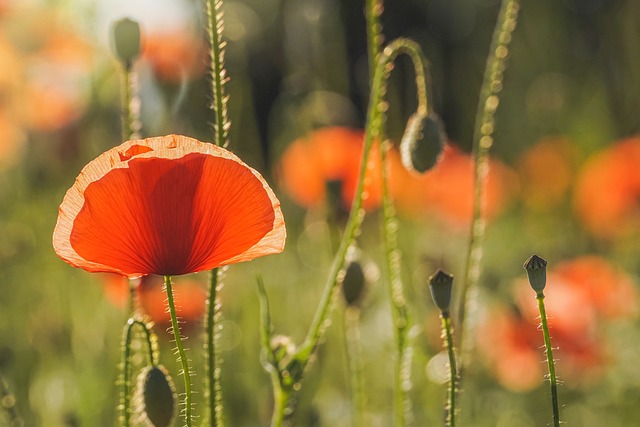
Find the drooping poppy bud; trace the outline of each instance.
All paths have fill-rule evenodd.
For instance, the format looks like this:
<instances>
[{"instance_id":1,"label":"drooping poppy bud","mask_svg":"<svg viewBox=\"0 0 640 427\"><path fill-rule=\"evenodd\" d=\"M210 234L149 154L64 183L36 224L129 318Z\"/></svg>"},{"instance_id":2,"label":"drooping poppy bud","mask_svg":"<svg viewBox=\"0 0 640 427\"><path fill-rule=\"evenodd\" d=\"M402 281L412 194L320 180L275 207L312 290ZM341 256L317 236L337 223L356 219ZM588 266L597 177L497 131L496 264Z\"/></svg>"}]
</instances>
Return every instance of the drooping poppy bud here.
<instances>
[{"instance_id":1,"label":"drooping poppy bud","mask_svg":"<svg viewBox=\"0 0 640 427\"><path fill-rule=\"evenodd\" d=\"M171 378L166 370L162 365L156 366L149 366L142 370L138 378L137 389L138 398L136 402L139 406L138 410L142 419L154 427L167 427L172 425L175 414L175 400L176 402L175 390Z\"/></svg>"},{"instance_id":2,"label":"drooping poppy bud","mask_svg":"<svg viewBox=\"0 0 640 427\"><path fill-rule=\"evenodd\" d=\"M402 162L407 170L420 174L424 173L434 167L438 160L443 150L445 141L445 136L442 124L440 118L434 113L427 114L417 113L413 113L408 120L401 142L400 147Z\"/></svg>"},{"instance_id":3,"label":"drooping poppy bud","mask_svg":"<svg viewBox=\"0 0 640 427\"><path fill-rule=\"evenodd\" d=\"M528 258L525 262L523 266L527 272L529 282L531 286L537 293L541 293L545 287L546 283L546 271L547 261L540 257L535 254Z\"/></svg>"},{"instance_id":4,"label":"drooping poppy bud","mask_svg":"<svg viewBox=\"0 0 640 427\"><path fill-rule=\"evenodd\" d=\"M127 69L131 68L134 61L140 54L140 41L141 37L139 24L135 21L128 18L124 18L115 22L112 28L112 39L114 51L117 57Z\"/></svg>"},{"instance_id":5,"label":"drooping poppy bud","mask_svg":"<svg viewBox=\"0 0 640 427\"><path fill-rule=\"evenodd\" d=\"M453 276L442 271L439 268L435 273L430 276L428 280L432 298L436 306L440 309L443 314L448 314L450 305L452 290Z\"/></svg>"}]
</instances>

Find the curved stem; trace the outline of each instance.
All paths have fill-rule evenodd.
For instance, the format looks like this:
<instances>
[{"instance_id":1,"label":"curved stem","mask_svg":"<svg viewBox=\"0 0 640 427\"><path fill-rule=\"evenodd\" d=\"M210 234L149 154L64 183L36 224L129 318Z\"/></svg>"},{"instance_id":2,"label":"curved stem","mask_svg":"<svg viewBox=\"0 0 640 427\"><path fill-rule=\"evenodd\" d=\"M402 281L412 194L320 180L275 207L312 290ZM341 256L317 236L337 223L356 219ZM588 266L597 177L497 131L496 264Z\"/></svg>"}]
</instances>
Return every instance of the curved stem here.
<instances>
[{"instance_id":1,"label":"curved stem","mask_svg":"<svg viewBox=\"0 0 640 427\"><path fill-rule=\"evenodd\" d=\"M271 427L282 427L285 419L291 393L287 390L279 386L274 388L274 409L271 422ZM273 381L278 381L277 376L272 378Z\"/></svg>"},{"instance_id":2,"label":"curved stem","mask_svg":"<svg viewBox=\"0 0 640 427\"><path fill-rule=\"evenodd\" d=\"M184 408L185 423L186 427L191 427L192 423L191 409L191 387L190 370L187 357L183 345L179 323L177 318L174 300L172 285L170 276L164 276L165 289L166 291L170 317L171 317L172 330L175 338L176 345L179 361L182 366L182 372L184 380L185 395Z\"/></svg>"},{"instance_id":3,"label":"curved stem","mask_svg":"<svg viewBox=\"0 0 640 427\"><path fill-rule=\"evenodd\" d=\"M447 416L446 423L446 427L455 427L456 403L457 389L458 373L453 341L451 321L449 313L445 312L442 312L441 317L445 339L446 347L449 359L450 375L448 394Z\"/></svg>"},{"instance_id":4,"label":"curved stem","mask_svg":"<svg viewBox=\"0 0 640 427\"><path fill-rule=\"evenodd\" d=\"M379 57L373 80L372 95L368 109L364 144L355 194L350 213L340 245L333 261L327 281L318 307L306 338L298 355L309 357L314 352L318 342L324 332L326 320L333 307L334 295L339 281L338 279L345 266L345 259L349 248L353 243L357 231L362 223L365 214L362 205L363 200L364 180L371 149L375 138L379 135L383 118L382 98L385 91L385 82L390 70L390 65L400 53L406 54L414 61L426 62L417 43L407 39L397 39L386 47Z\"/></svg>"},{"instance_id":5,"label":"curved stem","mask_svg":"<svg viewBox=\"0 0 640 427\"><path fill-rule=\"evenodd\" d=\"M219 427L223 425L223 409L220 382L220 372L219 361L216 349L218 340L217 322L221 315L221 302L217 293L221 284L220 277L221 273L219 269L215 269L211 271L207 302L206 322L206 330L205 375L207 386L207 402L209 413L209 421L211 426Z\"/></svg>"},{"instance_id":6,"label":"curved stem","mask_svg":"<svg viewBox=\"0 0 640 427\"><path fill-rule=\"evenodd\" d=\"M557 384L553 354L544 301L544 294L540 291L536 297L540 314L541 322L545 345L545 350L548 366L551 392L551 396L553 413L554 427L559 427L560 423L559 414Z\"/></svg>"},{"instance_id":7,"label":"curved stem","mask_svg":"<svg viewBox=\"0 0 640 427\"><path fill-rule=\"evenodd\" d=\"M214 141L216 145L226 147L228 133L230 126L227 110L227 98L225 95L224 86L228 79L226 75L226 70L224 67L224 51L226 44L222 39L222 33L224 26L222 7L222 0L205 0L206 4L207 28L209 37L211 66L210 67L212 83L212 105L215 115L215 122L213 123L214 137Z\"/></svg>"},{"instance_id":8,"label":"curved stem","mask_svg":"<svg viewBox=\"0 0 640 427\"><path fill-rule=\"evenodd\" d=\"M519 7L519 0L503 0L494 32L492 38L489 56L487 60L476 116L473 140L474 174L473 212L464 278L456 304L458 320L458 340L460 352L469 351L464 340L466 314L468 299L468 292L477 285L482 271L482 244L486 226L484 216L484 208L485 192L488 168L488 153L493 144L494 118L499 102L498 92L501 92L511 36L516 26ZM463 367L466 358L462 357Z\"/></svg>"}]
</instances>

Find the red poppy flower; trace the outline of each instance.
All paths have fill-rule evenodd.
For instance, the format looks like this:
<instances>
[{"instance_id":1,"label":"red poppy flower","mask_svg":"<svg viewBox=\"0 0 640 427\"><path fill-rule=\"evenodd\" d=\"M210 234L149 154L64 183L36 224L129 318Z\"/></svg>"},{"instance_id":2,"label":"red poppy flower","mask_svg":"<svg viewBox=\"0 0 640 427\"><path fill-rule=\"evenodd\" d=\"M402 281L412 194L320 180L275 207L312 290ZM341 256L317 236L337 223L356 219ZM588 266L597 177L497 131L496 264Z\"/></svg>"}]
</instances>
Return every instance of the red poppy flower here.
<instances>
[{"instance_id":1,"label":"red poppy flower","mask_svg":"<svg viewBox=\"0 0 640 427\"><path fill-rule=\"evenodd\" d=\"M420 176L408 172L401 163L398 154L391 151L390 191L396 202L399 212L415 216L429 212L452 226L466 226L471 222L473 211L473 158L448 142L437 164L431 170ZM517 184L517 179L509 168L495 160L490 160L489 165L488 178L486 182L486 202L484 209L487 218L495 217L507 204Z\"/></svg>"},{"instance_id":2,"label":"red poppy flower","mask_svg":"<svg viewBox=\"0 0 640 427\"><path fill-rule=\"evenodd\" d=\"M637 229L640 222L640 207L638 200L640 193L640 170L638 166L640 162L640 136L624 140L598 153L588 160L581 170L577 180L574 201L574 206L578 215L587 229L595 235L604 238L615 238Z\"/></svg>"},{"instance_id":3,"label":"red poppy flower","mask_svg":"<svg viewBox=\"0 0 640 427\"><path fill-rule=\"evenodd\" d=\"M297 204L309 208L317 207L326 201L328 182L341 182L341 198L345 207L350 207L356 189L363 146L364 131L339 127L328 127L319 129L312 133L293 142L284 153L280 161L279 178L285 190ZM363 207L368 210L379 208L381 201L381 173L378 149L375 144L368 163L369 167L364 189L366 196L363 200Z\"/></svg>"},{"instance_id":4,"label":"red poppy flower","mask_svg":"<svg viewBox=\"0 0 640 427\"><path fill-rule=\"evenodd\" d=\"M526 206L539 210L548 209L564 201L573 181L575 173L578 155L577 148L570 139L558 137L548 137L540 141L523 153L519 160L518 169L521 179L521 196Z\"/></svg>"},{"instance_id":5,"label":"red poppy flower","mask_svg":"<svg viewBox=\"0 0 640 427\"><path fill-rule=\"evenodd\" d=\"M554 354L558 359L558 370L567 381L573 384L597 381L606 368L609 357L600 324L609 319L633 316L636 312L637 292L630 278L624 273L617 270L604 259L593 256L585 256L560 263L548 273L545 303L553 346L559 348ZM536 300L527 280L523 278L515 282L517 313L501 307L493 309L482 322L479 334L484 337L479 342L481 350L499 382L507 388L518 391L530 390L542 383L545 374L542 354L543 338L539 329L539 313Z\"/></svg>"},{"instance_id":6,"label":"red poppy flower","mask_svg":"<svg viewBox=\"0 0 640 427\"><path fill-rule=\"evenodd\" d=\"M207 50L203 39L187 29L177 30L178 31L149 33L143 34L143 59L149 62L155 74L162 80L175 83L187 79L191 79L200 75L206 70Z\"/></svg>"},{"instance_id":7,"label":"red poppy flower","mask_svg":"<svg viewBox=\"0 0 640 427\"><path fill-rule=\"evenodd\" d=\"M129 141L104 153L85 166L61 204L53 238L54 249L61 258L71 265L93 272L112 272L131 277L153 274L164 275L179 275L252 259L261 256L281 252L284 247L286 232L279 202L263 178L227 150L179 134Z\"/></svg>"}]
</instances>

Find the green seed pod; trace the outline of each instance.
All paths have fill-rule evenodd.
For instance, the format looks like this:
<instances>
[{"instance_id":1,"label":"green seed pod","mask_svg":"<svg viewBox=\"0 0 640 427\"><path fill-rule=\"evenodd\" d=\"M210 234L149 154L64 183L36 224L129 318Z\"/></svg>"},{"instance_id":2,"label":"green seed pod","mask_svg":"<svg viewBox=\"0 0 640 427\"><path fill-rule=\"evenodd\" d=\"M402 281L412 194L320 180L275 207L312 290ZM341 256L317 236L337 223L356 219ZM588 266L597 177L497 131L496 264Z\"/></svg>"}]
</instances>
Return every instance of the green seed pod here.
<instances>
[{"instance_id":1,"label":"green seed pod","mask_svg":"<svg viewBox=\"0 0 640 427\"><path fill-rule=\"evenodd\" d=\"M436 306L440 309L442 313L449 313L449 310L452 292L453 276L446 273L439 269L435 273L430 276L428 280L432 298Z\"/></svg>"},{"instance_id":2,"label":"green seed pod","mask_svg":"<svg viewBox=\"0 0 640 427\"><path fill-rule=\"evenodd\" d=\"M139 23L128 18L124 18L115 22L112 28L112 35L113 49L117 57L127 69L131 67L135 59L139 56L141 48L140 43L141 37Z\"/></svg>"},{"instance_id":3,"label":"green seed pod","mask_svg":"<svg viewBox=\"0 0 640 427\"><path fill-rule=\"evenodd\" d=\"M434 167L438 160L442 152L446 138L440 118L435 113L427 114L414 113L408 120L400 146L402 162L406 169L412 172L420 174L424 173Z\"/></svg>"},{"instance_id":4,"label":"green seed pod","mask_svg":"<svg viewBox=\"0 0 640 427\"><path fill-rule=\"evenodd\" d=\"M342 285L342 293L345 301L348 306L358 306L362 299L366 289L367 284L366 281L366 277L362 265L357 261L355 260L350 262L345 271L345 276Z\"/></svg>"},{"instance_id":5,"label":"green seed pod","mask_svg":"<svg viewBox=\"0 0 640 427\"><path fill-rule=\"evenodd\" d=\"M546 285L546 271L547 261L540 257L535 254L528 258L525 262L523 266L527 272L529 283L536 293L542 293L542 292Z\"/></svg>"},{"instance_id":6,"label":"green seed pod","mask_svg":"<svg viewBox=\"0 0 640 427\"><path fill-rule=\"evenodd\" d=\"M166 370L162 365L156 366L149 366L143 369L138 377L137 388L137 397L138 411L143 421L154 427L167 427L173 424L175 413L175 405L176 399L174 387L171 378Z\"/></svg>"}]
</instances>

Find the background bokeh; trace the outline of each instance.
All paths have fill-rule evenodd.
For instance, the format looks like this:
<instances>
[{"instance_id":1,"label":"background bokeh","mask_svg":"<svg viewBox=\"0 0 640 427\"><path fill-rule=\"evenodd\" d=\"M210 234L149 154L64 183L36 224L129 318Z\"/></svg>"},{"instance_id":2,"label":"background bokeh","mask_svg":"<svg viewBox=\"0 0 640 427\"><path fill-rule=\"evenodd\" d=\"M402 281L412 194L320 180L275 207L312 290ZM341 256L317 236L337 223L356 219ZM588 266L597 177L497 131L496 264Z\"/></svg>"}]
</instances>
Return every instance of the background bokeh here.
<instances>
[{"instance_id":1,"label":"background bokeh","mask_svg":"<svg viewBox=\"0 0 640 427\"><path fill-rule=\"evenodd\" d=\"M475 342L461 400L461 425L529 427L548 424L551 414L533 295L523 278L522 262L534 252L550 261L547 297L558 366L562 420L574 426L627 426L639 424L640 358L638 311L640 212L640 79L640 3L630 0L524 0L498 107L489 188L490 212L480 287L475 294L473 338ZM2 399L5 406L15 406L26 426L114 426L117 422L117 381L122 327L127 317L122 282L71 268L55 256L50 241L60 201L85 163L122 141L120 120L121 68L108 49L111 22L128 15L142 23L144 53L136 65L144 136L179 133L211 141L206 42L199 0L0 0L0 372L14 396ZM332 193L334 176L299 176L281 160L296 143L324 145L336 142L318 129L330 127L350 136L345 144L359 143L369 94L363 2L351 0L225 0L229 107L231 122L230 149L265 175L281 200L289 233L285 253L230 267L224 281L223 388L228 426L267 426L272 403L269 377L260 365L256 274L265 278L277 331L301 343L317 305L347 203ZM413 322L413 410L417 426L440 425L445 394L438 315L427 294L425 277L442 267L461 279L467 247L471 174L470 148L480 84L499 4L498 0L387 0L382 20L386 41L403 35L418 41L430 62L432 106L441 117L451 143L436 171L421 179L395 172L403 274ZM360 316L369 427L392 425L392 330L386 289L383 282L379 213L372 202L358 241L371 283ZM344 334L344 304L339 300L326 341L302 386L294 426L339 426L352 425ZM201 306L207 273L176 279L181 302L197 389L202 393ZM410 64L401 59L392 75L389 91L389 136L397 143L416 102ZM163 362L180 385L157 284L150 280L140 299L156 322ZM333 155L300 157L293 162L306 171L326 170L323 160L344 162L344 168L357 168L357 158L340 159ZM286 182L306 183L320 178L331 190L301 200ZM0 425L9 425L4 413L0 413Z\"/></svg>"}]
</instances>

